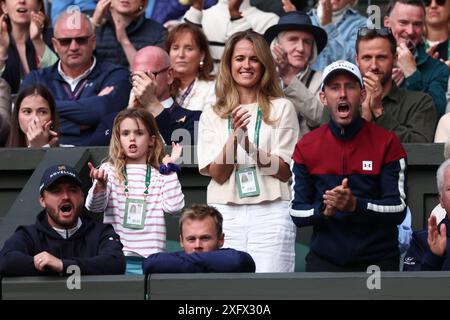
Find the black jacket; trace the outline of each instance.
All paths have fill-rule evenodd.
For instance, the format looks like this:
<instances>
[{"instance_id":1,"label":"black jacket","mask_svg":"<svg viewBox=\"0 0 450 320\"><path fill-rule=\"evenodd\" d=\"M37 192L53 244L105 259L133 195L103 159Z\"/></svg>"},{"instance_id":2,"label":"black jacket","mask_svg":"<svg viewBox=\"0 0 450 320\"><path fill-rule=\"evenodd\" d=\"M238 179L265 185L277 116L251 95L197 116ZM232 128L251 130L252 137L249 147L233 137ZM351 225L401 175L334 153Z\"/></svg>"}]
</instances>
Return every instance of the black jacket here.
<instances>
[{"instance_id":1,"label":"black jacket","mask_svg":"<svg viewBox=\"0 0 450 320\"><path fill-rule=\"evenodd\" d=\"M35 269L33 258L36 254L45 251L62 260L63 264L63 276L68 267L72 265L77 265L83 275L124 274L126 264L122 249L122 243L111 225L96 222L85 215L80 216L82 223L81 227L68 239L63 238L49 225L46 212L42 211L38 216L35 224L27 226L19 226L14 233L5 243L0 253L0 274L4 276L33 276L57 274L51 271L41 272Z\"/></svg>"}]
</instances>

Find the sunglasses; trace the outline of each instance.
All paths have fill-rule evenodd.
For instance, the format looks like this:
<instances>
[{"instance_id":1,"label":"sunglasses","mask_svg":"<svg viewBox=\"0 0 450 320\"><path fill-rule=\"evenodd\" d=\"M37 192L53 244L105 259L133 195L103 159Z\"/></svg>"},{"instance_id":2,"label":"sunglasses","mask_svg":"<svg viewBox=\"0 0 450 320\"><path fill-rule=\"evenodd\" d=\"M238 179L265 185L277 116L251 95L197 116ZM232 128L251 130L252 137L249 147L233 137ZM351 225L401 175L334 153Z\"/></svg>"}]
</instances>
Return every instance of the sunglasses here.
<instances>
[{"instance_id":1,"label":"sunglasses","mask_svg":"<svg viewBox=\"0 0 450 320\"><path fill-rule=\"evenodd\" d=\"M435 0L435 3L439 6L444 6L446 2L446 0ZM431 5L432 1L433 0L424 0L425 6L427 7Z\"/></svg>"},{"instance_id":2,"label":"sunglasses","mask_svg":"<svg viewBox=\"0 0 450 320\"><path fill-rule=\"evenodd\" d=\"M168 66L163 69L159 71L155 72L148 71L144 72L148 77L150 77L150 73L152 73L155 79L160 73L162 73L166 71L171 67L169 66ZM130 73L129 78L130 83L133 84L133 76L136 74L134 73Z\"/></svg>"},{"instance_id":3,"label":"sunglasses","mask_svg":"<svg viewBox=\"0 0 450 320\"><path fill-rule=\"evenodd\" d=\"M366 36L371 35L388 36L392 34L391 30L392 29L383 27L384 28L376 28L360 27L358 30L358 37L362 37Z\"/></svg>"},{"instance_id":4,"label":"sunglasses","mask_svg":"<svg viewBox=\"0 0 450 320\"><path fill-rule=\"evenodd\" d=\"M74 39L78 46L79 45L86 45L91 37L93 36L91 35L87 36L85 36L70 38L55 38L59 43L62 46L66 47L70 45Z\"/></svg>"}]
</instances>

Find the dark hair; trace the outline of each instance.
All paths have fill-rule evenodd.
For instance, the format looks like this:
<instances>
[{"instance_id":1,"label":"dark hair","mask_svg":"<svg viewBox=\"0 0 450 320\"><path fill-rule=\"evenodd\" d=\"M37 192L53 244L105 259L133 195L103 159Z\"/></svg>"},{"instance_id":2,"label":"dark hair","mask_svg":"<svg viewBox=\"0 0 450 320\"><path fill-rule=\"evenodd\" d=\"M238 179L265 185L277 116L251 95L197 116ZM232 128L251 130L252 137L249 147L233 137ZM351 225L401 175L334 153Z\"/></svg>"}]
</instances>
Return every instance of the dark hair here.
<instances>
[{"instance_id":1,"label":"dark hair","mask_svg":"<svg viewBox=\"0 0 450 320\"><path fill-rule=\"evenodd\" d=\"M214 207L204 204L194 204L190 207L185 209L180 217L179 222L180 235L182 235L182 229L183 223L187 220L203 220L208 217L211 217L215 222L217 234L220 238L223 232L222 224L223 226L223 218L221 213Z\"/></svg>"},{"instance_id":2,"label":"dark hair","mask_svg":"<svg viewBox=\"0 0 450 320\"><path fill-rule=\"evenodd\" d=\"M8 139L6 146L15 148L16 147L27 147L27 145L25 137L25 133L20 129L19 120L19 113L20 107L22 103L25 98L33 95L37 95L42 97L48 103L51 114L52 126L52 130L58 132L59 126L59 118L56 109L56 104L52 94L47 87L39 84L35 85L29 86L21 90L18 94L16 98L14 107L11 118L11 126Z\"/></svg>"},{"instance_id":3,"label":"dark hair","mask_svg":"<svg viewBox=\"0 0 450 320\"><path fill-rule=\"evenodd\" d=\"M402 4L416 6L421 7L424 11L425 13L425 5L423 1L421 0L390 0L386 8L386 12L385 15L389 17L389 16L397 3L401 3Z\"/></svg>"},{"instance_id":4,"label":"dark hair","mask_svg":"<svg viewBox=\"0 0 450 320\"><path fill-rule=\"evenodd\" d=\"M391 53L392 53L395 58L396 53L397 43L395 38L389 28L376 29L372 28L360 28L360 30L357 37L355 47L357 56L359 53L359 43L362 41L367 41L379 38L387 39L389 41ZM363 34L360 32L361 30L365 30ZM383 30L383 31L386 30L386 32L379 32Z\"/></svg>"},{"instance_id":5,"label":"dark hair","mask_svg":"<svg viewBox=\"0 0 450 320\"><path fill-rule=\"evenodd\" d=\"M173 28L169 33L165 42L165 49L170 56L170 50L172 45L179 36L184 33L190 33L195 43L198 47L200 51L204 54L203 65L198 71L198 78L201 80L210 81L214 79L214 76L210 74L213 71L214 65L212 57L210 51L209 44L206 36L202 30L198 27L190 23L182 23ZM177 96L180 84L179 79L175 79L171 86L171 96Z\"/></svg>"}]
</instances>

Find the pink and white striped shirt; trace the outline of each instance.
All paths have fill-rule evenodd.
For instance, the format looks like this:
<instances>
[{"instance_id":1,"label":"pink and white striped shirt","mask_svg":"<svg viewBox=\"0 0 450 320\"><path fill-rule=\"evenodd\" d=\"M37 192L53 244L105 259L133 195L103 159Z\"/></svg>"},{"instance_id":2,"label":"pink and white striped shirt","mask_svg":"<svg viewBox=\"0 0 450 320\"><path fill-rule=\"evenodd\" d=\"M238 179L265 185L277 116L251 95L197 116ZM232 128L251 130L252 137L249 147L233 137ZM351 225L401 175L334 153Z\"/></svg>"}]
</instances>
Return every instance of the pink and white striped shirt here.
<instances>
[{"instance_id":1,"label":"pink and white striped shirt","mask_svg":"<svg viewBox=\"0 0 450 320\"><path fill-rule=\"evenodd\" d=\"M95 181L88 194L85 205L87 209L93 212L104 212L104 223L111 223L123 244L123 251L126 256L136 256L147 257L151 254L164 251L166 246L166 228L164 212L173 214L179 212L184 206L184 197L176 172L169 175L161 175L159 171L152 167L150 184L146 201L146 215L144 229L131 229L123 226L123 222L126 198L123 183L119 184L115 174L115 169L110 163L104 163L99 168L104 169L108 176L107 190L94 194L93 191L97 181ZM138 199L144 199L145 183L145 179L147 166L144 164L128 164L126 167L128 178L128 182L129 198Z\"/></svg>"}]
</instances>

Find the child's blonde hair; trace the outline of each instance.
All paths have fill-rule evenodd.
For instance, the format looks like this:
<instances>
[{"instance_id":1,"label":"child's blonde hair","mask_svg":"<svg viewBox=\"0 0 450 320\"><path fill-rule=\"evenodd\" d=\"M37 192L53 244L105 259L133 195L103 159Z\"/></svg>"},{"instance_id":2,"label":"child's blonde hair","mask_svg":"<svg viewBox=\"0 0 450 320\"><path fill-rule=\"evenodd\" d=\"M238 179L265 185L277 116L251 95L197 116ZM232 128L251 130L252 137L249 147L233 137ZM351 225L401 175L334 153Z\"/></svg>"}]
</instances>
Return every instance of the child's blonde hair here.
<instances>
[{"instance_id":1,"label":"child's blonde hair","mask_svg":"<svg viewBox=\"0 0 450 320\"><path fill-rule=\"evenodd\" d=\"M128 118L141 121L148 132L150 137L154 136L154 145L149 151L146 163L158 170L164 156L164 143L161 136L155 119L152 114L144 109L139 108L137 109L127 109L123 110L115 117L109 151L109 156L107 161L114 166L117 178L118 178L120 183L125 180L123 173L127 158L120 142L120 125L122 121Z\"/></svg>"}]
</instances>

